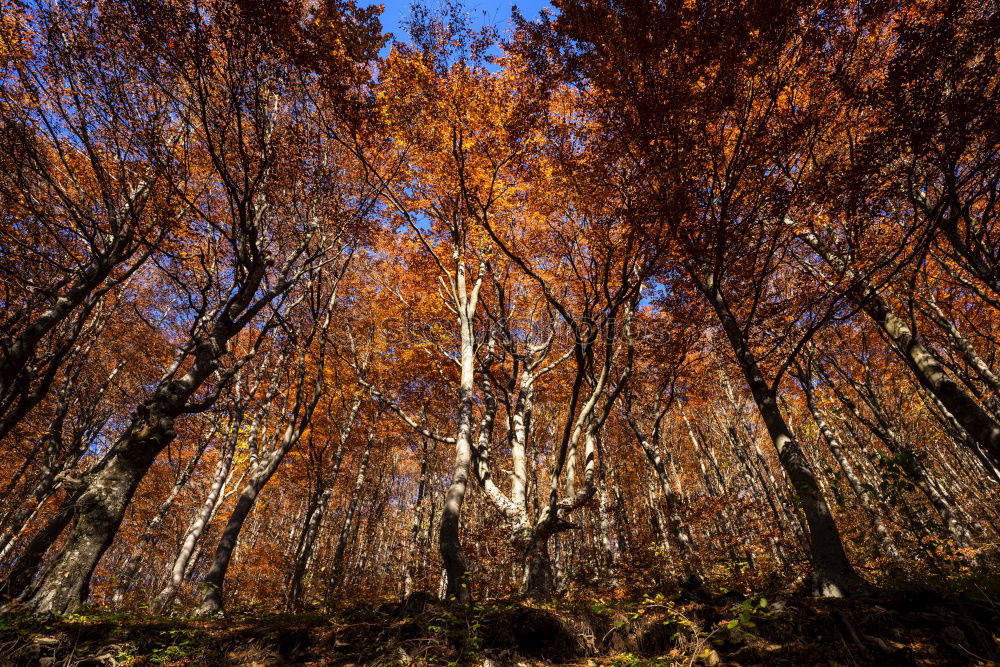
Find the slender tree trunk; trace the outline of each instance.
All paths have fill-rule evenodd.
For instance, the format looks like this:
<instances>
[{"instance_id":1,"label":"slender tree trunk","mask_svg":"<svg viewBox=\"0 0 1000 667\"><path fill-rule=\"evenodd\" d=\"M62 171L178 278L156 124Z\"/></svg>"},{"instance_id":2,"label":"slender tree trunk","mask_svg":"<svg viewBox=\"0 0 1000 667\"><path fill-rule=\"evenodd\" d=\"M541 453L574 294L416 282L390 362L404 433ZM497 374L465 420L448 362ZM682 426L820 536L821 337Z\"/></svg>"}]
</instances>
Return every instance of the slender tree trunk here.
<instances>
[{"instance_id":1,"label":"slender tree trunk","mask_svg":"<svg viewBox=\"0 0 1000 667\"><path fill-rule=\"evenodd\" d=\"M217 616L223 614L223 587L226 575L243 526L255 504L260 492L273 475L285 454L298 437L291 436L283 438L282 444L265 460L261 462L260 468L243 489L232 512L217 546L212 566L203 581L204 592L201 604L196 613L201 616Z\"/></svg>"},{"instance_id":2,"label":"slender tree trunk","mask_svg":"<svg viewBox=\"0 0 1000 667\"><path fill-rule=\"evenodd\" d=\"M613 548L611 536L612 532L608 495L603 483L599 491L598 506L598 511L600 530L600 561L606 577L612 587L617 587L617 581L614 574L616 562L615 552Z\"/></svg>"},{"instance_id":3,"label":"slender tree trunk","mask_svg":"<svg viewBox=\"0 0 1000 667\"><path fill-rule=\"evenodd\" d=\"M460 531L461 510L467 489L472 458L472 434L474 386L475 342L473 324L477 307L478 297L486 267L481 264L479 275L471 294L467 293L464 261L458 264L454 286L461 330L461 366L458 424L455 447L454 469L442 512L439 539L439 547L445 572L447 576L446 597L464 603L471 602L467 566L461 550Z\"/></svg>"},{"instance_id":4,"label":"slender tree trunk","mask_svg":"<svg viewBox=\"0 0 1000 667\"><path fill-rule=\"evenodd\" d=\"M318 494L318 499L315 505L310 507L307 516L302 540L297 552L294 566L288 586L288 591L285 609L286 613L292 613L297 609L302 589L302 583L309 564L312 559L315 544L332 492L328 487Z\"/></svg>"},{"instance_id":5,"label":"slender tree trunk","mask_svg":"<svg viewBox=\"0 0 1000 667\"><path fill-rule=\"evenodd\" d=\"M888 555L894 560L899 561L901 557L888 530L878 513L878 503L870 495L860 480L844 453L840 443L820 412L816 404L811 385L811 377L803 375L799 380L806 398L807 406L816 423L819 430L831 453L843 472L849 485L867 513Z\"/></svg>"},{"instance_id":6,"label":"slender tree trunk","mask_svg":"<svg viewBox=\"0 0 1000 667\"><path fill-rule=\"evenodd\" d=\"M743 330L731 312L718 286L713 284L715 277L710 275L707 282L697 278L698 284L714 309L726 334L762 418L778 454L778 459L789 478L796 498L805 513L810 535L810 547L815 593L827 597L842 597L865 587L863 580L856 574L847 557L836 522L822 493L812 469L790 431L778 408L776 395L761 373L755 357L743 336Z\"/></svg>"},{"instance_id":7,"label":"slender tree trunk","mask_svg":"<svg viewBox=\"0 0 1000 667\"><path fill-rule=\"evenodd\" d=\"M885 333L920 384L933 393L971 436L995 466L1000 466L1000 425L953 381L906 323L894 313L887 301L878 293L870 283L850 270L841 259L825 248L813 233L806 231L797 235L836 270L844 274L852 284L851 294L874 323Z\"/></svg>"},{"instance_id":8,"label":"slender tree trunk","mask_svg":"<svg viewBox=\"0 0 1000 667\"><path fill-rule=\"evenodd\" d=\"M345 516L331 564L331 586L338 587L342 583L345 551L352 531L355 527L355 516L359 507L368 465L375 440L375 433L373 429L368 436L366 446L362 455L351 496L345 511Z\"/></svg>"},{"instance_id":9,"label":"slender tree trunk","mask_svg":"<svg viewBox=\"0 0 1000 667\"><path fill-rule=\"evenodd\" d=\"M312 396L307 400L304 386L306 374L306 347L302 348L298 365L298 376L293 407L290 412L289 421L275 449L261 460L237 501L217 546L213 563L203 582L204 593L197 614L201 616L217 616L223 614L223 588L226 574L244 524L255 504L260 492L271 478L289 450L297 443L310 421L320 398L324 379L324 358L321 352L315 371L316 375L312 387ZM324 327L330 323L328 316Z\"/></svg>"},{"instance_id":10,"label":"slender tree trunk","mask_svg":"<svg viewBox=\"0 0 1000 667\"><path fill-rule=\"evenodd\" d=\"M428 481L428 470L429 462L428 458L429 438L423 437L422 443L419 474L413 522L411 532L408 557L404 575L403 598L409 597L413 591L414 582L423 575L422 565L421 530L423 522L424 502Z\"/></svg>"},{"instance_id":11,"label":"slender tree trunk","mask_svg":"<svg viewBox=\"0 0 1000 667\"><path fill-rule=\"evenodd\" d=\"M678 499L671 486L670 481L662 456L654 444L659 436L659 425L654 427L652 434L644 433L636 420L630 415L626 413L626 419L657 480L667 506L668 537L677 553L681 558L689 576L697 576L698 560L693 545L693 539L687 526L683 524L678 508Z\"/></svg>"},{"instance_id":12,"label":"slender tree trunk","mask_svg":"<svg viewBox=\"0 0 1000 667\"><path fill-rule=\"evenodd\" d=\"M217 465L209 492L186 532L173 564L167 584L152 601L151 606L157 612L163 611L173 600L183 580L196 544L207 526L219 498L223 494L225 484L229 477L239 433L239 428L242 421L241 416L237 416L233 421L222 453Z\"/></svg>"}]
</instances>

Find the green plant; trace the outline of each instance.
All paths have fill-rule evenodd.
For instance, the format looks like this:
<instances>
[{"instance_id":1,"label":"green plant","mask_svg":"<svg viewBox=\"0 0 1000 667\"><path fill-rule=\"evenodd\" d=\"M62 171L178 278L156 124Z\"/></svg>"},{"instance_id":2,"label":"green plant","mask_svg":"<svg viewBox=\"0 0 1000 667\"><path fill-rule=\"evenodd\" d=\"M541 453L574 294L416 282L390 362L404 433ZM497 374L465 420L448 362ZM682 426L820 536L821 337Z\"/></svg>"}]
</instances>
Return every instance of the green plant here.
<instances>
[{"instance_id":1,"label":"green plant","mask_svg":"<svg viewBox=\"0 0 1000 667\"><path fill-rule=\"evenodd\" d=\"M151 663L156 664L162 664L181 659L187 656L188 652L187 647L176 645L172 645L165 647L154 648L149 658Z\"/></svg>"},{"instance_id":2,"label":"green plant","mask_svg":"<svg viewBox=\"0 0 1000 667\"><path fill-rule=\"evenodd\" d=\"M482 640L480 636L483 615L489 608L477 605L470 610L458 613L449 609L444 609L433 618L427 629L449 645L457 652L460 664L475 660L482 648Z\"/></svg>"},{"instance_id":3,"label":"green plant","mask_svg":"<svg viewBox=\"0 0 1000 667\"><path fill-rule=\"evenodd\" d=\"M754 595L731 607L731 610L736 613L735 617L725 622L726 629L731 631L738 630L749 635L754 635L749 631L756 627L755 619L760 618L769 614L767 599L755 593Z\"/></svg>"}]
</instances>

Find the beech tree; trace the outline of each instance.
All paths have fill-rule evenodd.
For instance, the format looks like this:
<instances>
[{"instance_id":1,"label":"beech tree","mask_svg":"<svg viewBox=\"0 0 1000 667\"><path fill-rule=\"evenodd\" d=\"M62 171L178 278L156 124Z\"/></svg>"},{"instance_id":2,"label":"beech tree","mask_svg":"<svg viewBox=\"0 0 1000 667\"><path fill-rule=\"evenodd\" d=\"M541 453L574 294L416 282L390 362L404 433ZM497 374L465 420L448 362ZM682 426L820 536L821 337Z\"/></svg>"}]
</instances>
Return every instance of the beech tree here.
<instances>
[{"instance_id":1,"label":"beech tree","mask_svg":"<svg viewBox=\"0 0 1000 667\"><path fill-rule=\"evenodd\" d=\"M170 95L131 63L127 53L132 37L121 24L127 18L113 7L101 12L89 3L70 3L60 8L43 3L30 15L13 7L0 35L1 48L8 54L0 97L3 172L0 187L7 222L2 233L4 289L3 337L0 358L0 436L8 434L47 395L62 365L80 352L93 328L91 320L106 295L128 281L141 269L181 215L185 204L165 183L175 168L170 158L183 140L185 131L171 114Z\"/></svg>"},{"instance_id":2,"label":"beech tree","mask_svg":"<svg viewBox=\"0 0 1000 667\"><path fill-rule=\"evenodd\" d=\"M187 193L184 182L172 185L191 202L193 231L203 234L158 261L191 309L181 321L188 326L188 338L178 341L177 352L152 393L134 413L129 426L100 467L88 474L73 502L73 520L69 535L58 556L22 595L25 604L38 611L65 613L84 601L91 573L113 538L130 498L157 455L175 436L174 419L211 408L232 377L253 357L247 353L222 366L231 339L270 306L269 322L257 334L266 335L275 321L289 287L319 262L329 262L327 254L333 244L342 243L347 220L330 219L309 205L309 194L292 192L294 199L282 201L281 175L286 160L304 158L287 154L290 147L305 148L307 144L296 142L289 122L295 82L278 77L282 64L266 57L267 39L249 43L236 35L251 26L239 12L219 11L210 26L183 7L164 7L156 18L161 29L175 29L176 50L149 66L161 78L185 83L192 96L177 100L179 117L190 104L194 139L200 142L206 162L200 167L214 170L220 190L214 193ZM213 214L218 197L228 205L229 215L221 218ZM218 284L220 268L228 283ZM179 53L184 59L169 61Z\"/></svg>"}]
</instances>

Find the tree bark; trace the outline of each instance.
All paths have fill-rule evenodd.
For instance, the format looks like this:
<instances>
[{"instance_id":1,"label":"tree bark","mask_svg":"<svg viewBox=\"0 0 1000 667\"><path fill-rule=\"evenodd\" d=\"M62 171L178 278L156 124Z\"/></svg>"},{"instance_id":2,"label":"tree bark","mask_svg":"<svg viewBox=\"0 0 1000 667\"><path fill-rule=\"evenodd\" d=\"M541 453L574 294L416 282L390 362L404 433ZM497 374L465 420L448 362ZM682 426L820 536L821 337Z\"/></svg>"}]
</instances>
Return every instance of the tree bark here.
<instances>
[{"instance_id":1,"label":"tree bark","mask_svg":"<svg viewBox=\"0 0 1000 667\"><path fill-rule=\"evenodd\" d=\"M218 462L208 494L188 528L173 563L167 585L159 592L150 605L155 612L162 612L173 600L184 578L196 544L207 526L219 498L223 494L232 464L243 415L239 415L234 418L220 458Z\"/></svg>"},{"instance_id":2,"label":"tree bark","mask_svg":"<svg viewBox=\"0 0 1000 667\"><path fill-rule=\"evenodd\" d=\"M454 285L461 337L459 409L453 472L442 512L439 539L439 548L447 578L446 597L464 603L471 602L467 565L461 550L460 531L460 515L467 488L472 460L472 434L474 386L475 340L473 327L480 289L485 271L485 265L480 265L479 275L470 294L467 290L464 261L458 263Z\"/></svg>"},{"instance_id":3,"label":"tree bark","mask_svg":"<svg viewBox=\"0 0 1000 667\"><path fill-rule=\"evenodd\" d=\"M713 275L709 274L704 280L693 271L696 282L715 311L724 330L765 425L778 454L779 462L789 478L793 491L805 514L810 534L810 553L813 570L813 588L815 594L826 597L844 597L867 587L854 570L847 557L836 523L811 467L791 433L778 407L776 394L765 380L754 356L743 335L743 330L730 310Z\"/></svg>"},{"instance_id":4,"label":"tree bark","mask_svg":"<svg viewBox=\"0 0 1000 667\"><path fill-rule=\"evenodd\" d=\"M920 384L929 390L946 408L979 445L995 466L1000 466L1000 425L953 381L906 323L894 313L889 304L867 280L857 275L838 257L822 245L819 239L809 231L801 231L796 234L835 270L843 274L851 284L849 293L869 317L886 335Z\"/></svg>"},{"instance_id":5,"label":"tree bark","mask_svg":"<svg viewBox=\"0 0 1000 667\"><path fill-rule=\"evenodd\" d=\"M291 411L290 420L276 448L262 461L241 493L233 510L217 546L212 566L203 581L203 598L196 612L200 616L220 616L223 612L223 587L232 556L244 524L255 504L260 492L271 478L288 451L298 441L308 424L320 397L323 378L323 363L319 363L312 397L304 407L306 400L303 387L305 370L304 366L305 354L304 350L300 357L299 377L294 406Z\"/></svg>"},{"instance_id":6,"label":"tree bark","mask_svg":"<svg viewBox=\"0 0 1000 667\"><path fill-rule=\"evenodd\" d=\"M331 587L341 586L344 566L344 556L351 532L355 528L354 521L359 505L362 491L364 487L367 469L375 439L374 428L368 436L366 445L362 455L352 492L345 510L344 522L341 528L333 557L331 563Z\"/></svg>"},{"instance_id":7,"label":"tree bark","mask_svg":"<svg viewBox=\"0 0 1000 667\"><path fill-rule=\"evenodd\" d=\"M843 472L852 490L868 515L888 555L894 560L899 561L901 557L889 532L878 513L878 502L872 498L858 477L854 469L843 452L842 446L820 412L815 400L811 386L812 377L805 375L801 375L799 380L806 398L807 406L819 430L831 453Z\"/></svg>"}]
</instances>

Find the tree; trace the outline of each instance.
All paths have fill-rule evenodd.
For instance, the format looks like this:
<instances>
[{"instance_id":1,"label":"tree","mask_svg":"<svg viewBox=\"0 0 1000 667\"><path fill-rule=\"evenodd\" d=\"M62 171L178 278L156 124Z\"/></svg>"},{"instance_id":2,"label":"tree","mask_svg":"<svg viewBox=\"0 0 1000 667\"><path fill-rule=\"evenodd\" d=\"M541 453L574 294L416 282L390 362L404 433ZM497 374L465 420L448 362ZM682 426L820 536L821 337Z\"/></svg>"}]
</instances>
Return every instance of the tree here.
<instances>
[{"instance_id":1,"label":"tree","mask_svg":"<svg viewBox=\"0 0 1000 667\"><path fill-rule=\"evenodd\" d=\"M146 44L157 58L147 65L159 80L182 82L191 96L174 100L180 114L190 104L192 144L198 145L199 168L211 170L216 190L188 190L186 181L171 186L191 204L192 230L205 236L191 239L158 262L191 308L178 318L189 331L152 393L134 412L129 425L102 466L88 474L73 504L73 523L58 556L21 598L34 611L61 613L74 609L86 598L89 577L118 529L126 506L157 455L175 436L174 421L181 416L209 409L241 367L252 359L254 346L227 366L222 366L230 341L269 307L269 323L256 331L259 337L268 335L290 287L305 273L328 261L329 251L343 243L352 214L317 208L318 191L297 192L283 182L295 160L302 160L307 143L295 140L293 113L297 83L284 77L284 64L269 54L265 36L248 43L244 31L255 31L250 15L224 8L209 17L184 7L161 6L145 15L131 14L139 23L153 21L177 41L168 52L159 44Z\"/></svg>"}]
</instances>

